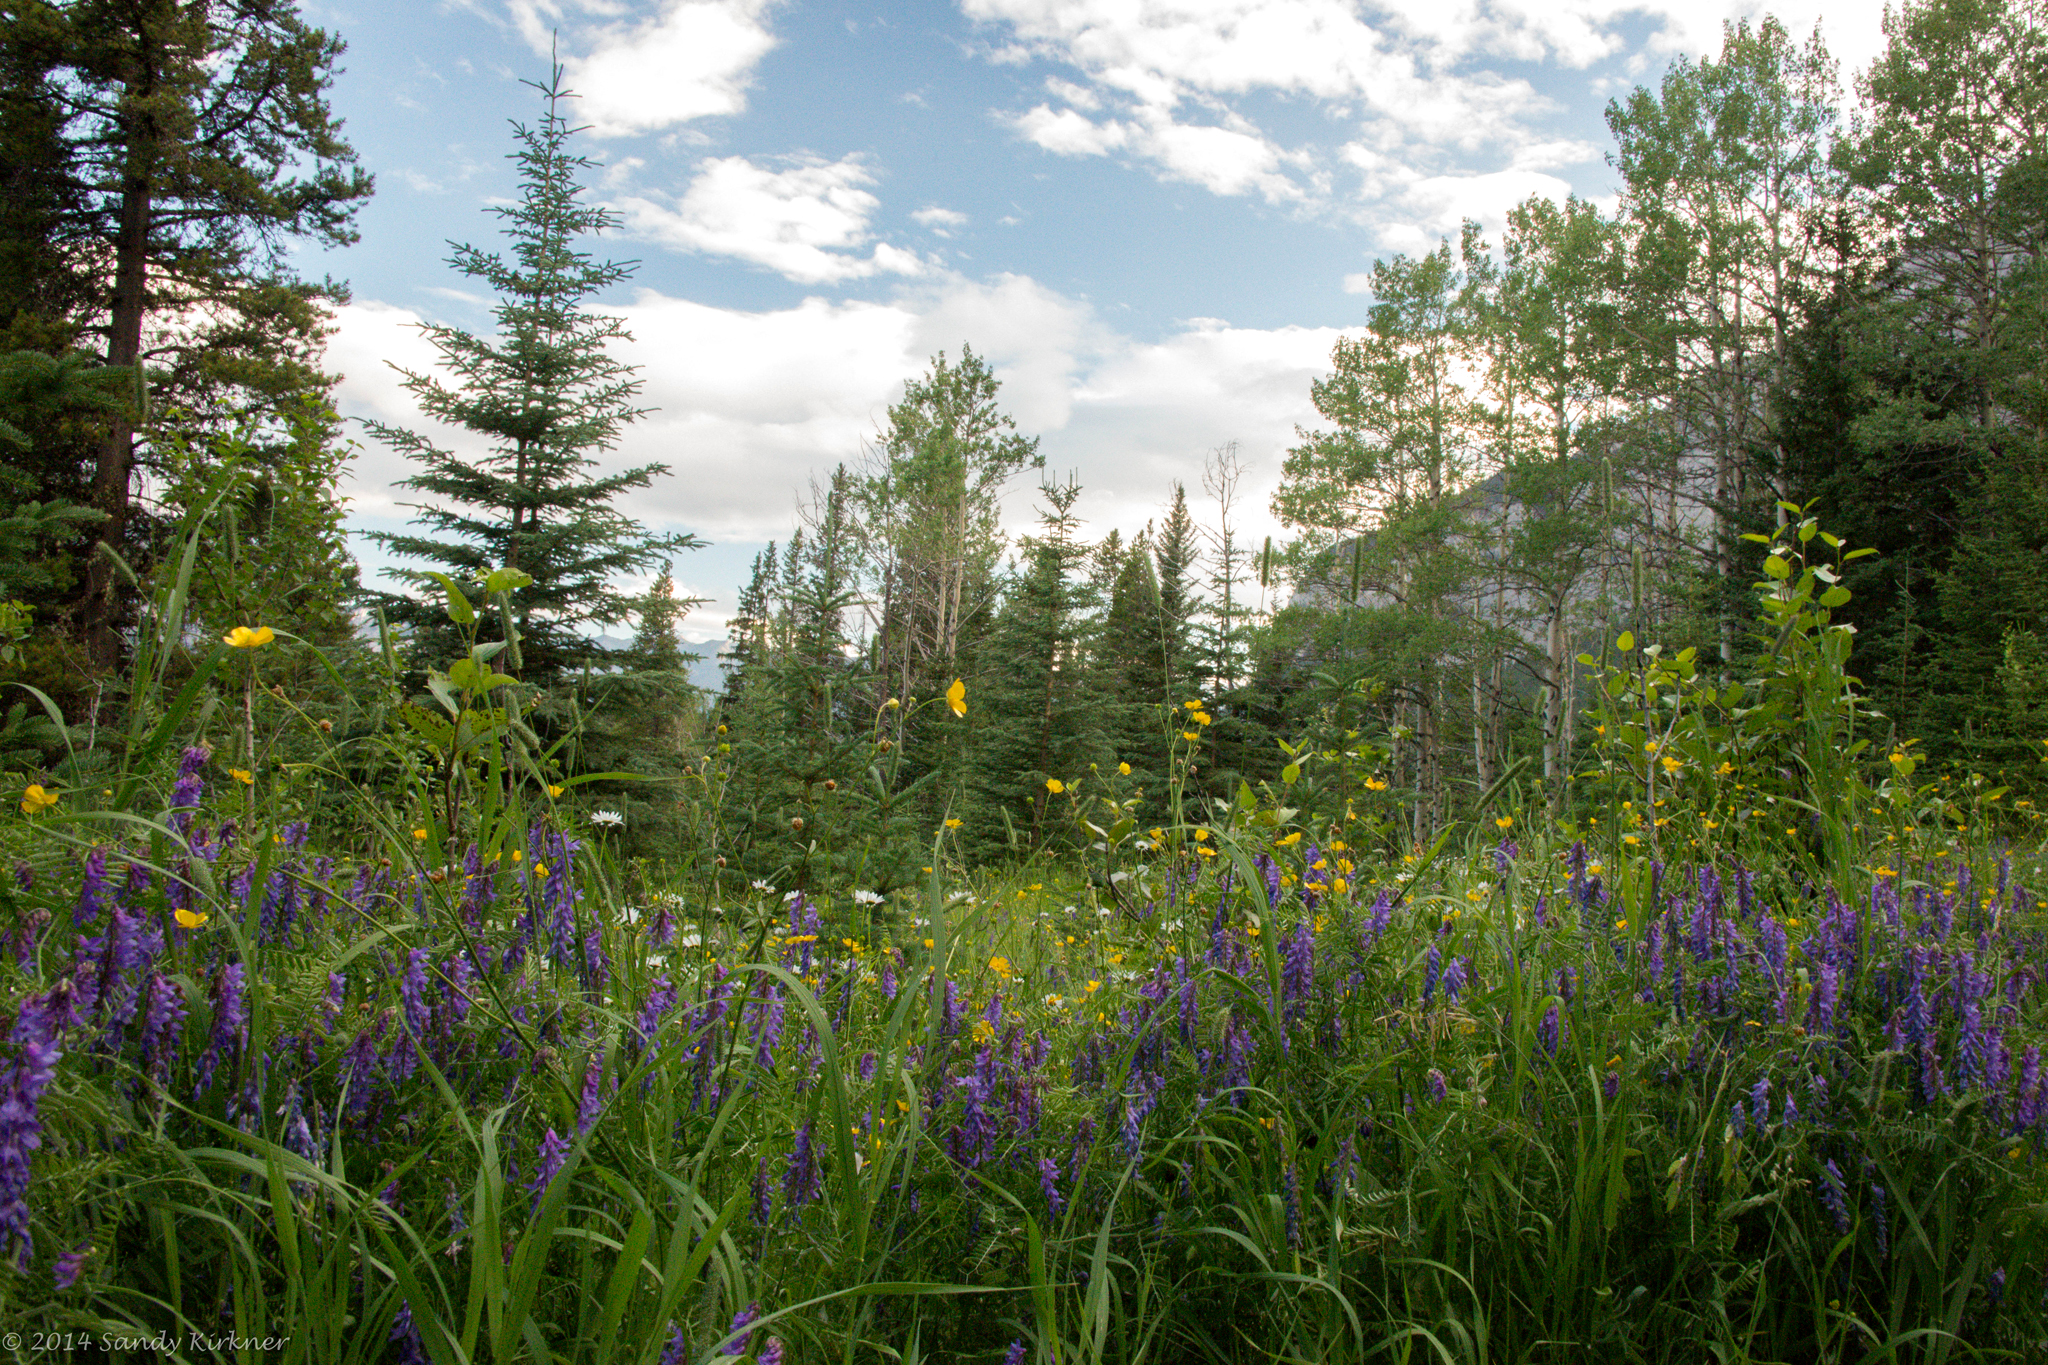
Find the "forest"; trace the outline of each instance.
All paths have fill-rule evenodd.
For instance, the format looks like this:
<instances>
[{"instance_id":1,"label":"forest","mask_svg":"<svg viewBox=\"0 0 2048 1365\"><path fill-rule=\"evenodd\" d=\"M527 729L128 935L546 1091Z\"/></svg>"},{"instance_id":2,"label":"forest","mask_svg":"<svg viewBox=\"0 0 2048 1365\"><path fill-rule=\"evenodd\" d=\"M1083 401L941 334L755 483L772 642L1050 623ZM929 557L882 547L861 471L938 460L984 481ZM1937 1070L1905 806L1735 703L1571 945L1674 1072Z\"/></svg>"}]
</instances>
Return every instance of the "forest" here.
<instances>
[{"instance_id":1,"label":"forest","mask_svg":"<svg viewBox=\"0 0 2048 1365\"><path fill-rule=\"evenodd\" d=\"M678 572L702 541L637 521L634 499L716 451L623 466L620 436L648 414L609 299L634 276L560 67L508 111L519 190L446 264L492 300L488 333L426 323L436 365L402 375L420 414L470 443L339 415L323 347L347 287L295 272L297 244L347 245L374 186L328 104L344 44L284 3L8 3L0 8L0 758L0 1355L194 1361L791 1362L1993 1361L2048 1356L2048 879L2038 805L2048 789L2048 14L2038 0L1906 0L1864 71L1766 17L1608 104L1613 204L1542 198L1371 270L1369 325L1337 343L1272 494L1234 444L1193 451L1144 526L1093 528L1085 490L1006 409L998 367L967 338L931 358L751 567L712 690L692 685ZM405 457L411 526L357 538L341 488L366 443ZM363 546L400 566L370 582Z\"/></svg>"}]
</instances>

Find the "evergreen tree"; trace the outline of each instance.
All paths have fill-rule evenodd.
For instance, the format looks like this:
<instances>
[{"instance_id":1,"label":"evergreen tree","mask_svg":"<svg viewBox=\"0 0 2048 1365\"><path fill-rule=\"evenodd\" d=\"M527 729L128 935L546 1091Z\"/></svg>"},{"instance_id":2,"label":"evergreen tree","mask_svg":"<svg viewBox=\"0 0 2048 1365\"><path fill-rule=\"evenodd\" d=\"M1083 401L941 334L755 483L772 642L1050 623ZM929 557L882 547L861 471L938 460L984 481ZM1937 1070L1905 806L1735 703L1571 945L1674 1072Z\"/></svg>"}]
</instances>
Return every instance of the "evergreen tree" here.
<instances>
[{"instance_id":1,"label":"evergreen tree","mask_svg":"<svg viewBox=\"0 0 2048 1365\"><path fill-rule=\"evenodd\" d=\"M233 428L249 410L268 413L324 392L332 381L317 369L325 302L339 291L301 281L286 267L288 238L304 237L329 246L353 242L352 214L371 188L329 111L325 93L343 44L304 23L292 5L268 0L23 2L1 14L0 126L11 189L5 235L22 274L0 289L0 322L12 340L52 354L76 346L122 372L149 369L149 408ZM132 486L144 405L138 400L109 413L91 443L92 499L103 513L96 542L133 559L147 551L145 528L132 524ZM93 553L86 558L81 620L90 657L102 669L115 663L127 600L112 558ZM47 448L43 458L76 460L80 450Z\"/></svg>"},{"instance_id":2,"label":"evergreen tree","mask_svg":"<svg viewBox=\"0 0 2048 1365\"><path fill-rule=\"evenodd\" d=\"M992 667L983 684L966 835L986 849L1013 845L1029 849L1070 839L1064 792L1055 792L1048 783L1072 784L1103 764L1115 765L1104 735L1102 681L1087 665L1087 646L1100 605L1090 568L1091 548L1079 537L1080 521L1073 510L1081 489L1071 482L1043 485L1039 533L1025 538L1023 563L1006 596L989 643Z\"/></svg>"},{"instance_id":3,"label":"evergreen tree","mask_svg":"<svg viewBox=\"0 0 2048 1365\"><path fill-rule=\"evenodd\" d=\"M631 405L641 386L634 367L610 354L611 343L630 339L619 318L589 310L588 301L632 274L631 264L597 261L574 247L578 238L616 225L609 210L584 203L577 176L592 163L567 151L571 134L559 66L541 92L547 109L538 127L514 123L522 194L516 204L494 210L504 221L510 256L457 245L450 264L496 292L497 335L487 338L436 323L422 326L455 383L404 370L405 385L428 416L487 437L492 451L473 461L439 448L419 434L373 421L369 429L422 467L399 485L430 500L414 505L419 534L379 533L373 538L402 558L432 563L465 586L478 584L494 566L522 570L535 580L515 598L517 646L504 660L529 681L546 684L581 666L605 663L609 652L580 632L584 626L619 622L631 614L632 600L613 584L618 577L664 566L672 553L701 543L687 535L652 535L615 505L624 493L649 486L668 467L654 463L603 475L594 454L612 449L622 428L643 414ZM430 571L405 569L395 576L429 592L393 601L394 612L438 658L451 644Z\"/></svg>"}]
</instances>

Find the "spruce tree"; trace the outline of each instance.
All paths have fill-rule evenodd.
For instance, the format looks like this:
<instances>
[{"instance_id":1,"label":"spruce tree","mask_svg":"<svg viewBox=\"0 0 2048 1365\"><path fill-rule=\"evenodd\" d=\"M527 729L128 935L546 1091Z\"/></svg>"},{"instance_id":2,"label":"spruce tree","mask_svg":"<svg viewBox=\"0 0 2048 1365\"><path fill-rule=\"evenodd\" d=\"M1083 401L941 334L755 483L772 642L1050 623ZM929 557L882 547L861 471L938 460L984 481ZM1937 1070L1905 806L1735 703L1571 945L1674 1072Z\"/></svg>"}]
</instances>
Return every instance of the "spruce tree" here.
<instances>
[{"instance_id":1,"label":"spruce tree","mask_svg":"<svg viewBox=\"0 0 2048 1365\"><path fill-rule=\"evenodd\" d=\"M622 429L644 413L632 404L641 386L634 367L612 355L610 345L630 339L620 318L589 310L590 299L631 276L633 264L596 260L574 246L578 238L616 225L608 209L586 203L576 177L593 163L571 153L560 67L540 90L547 109L538 127L514 123L522 191L518 203L493 210L504 220L509 256L457 244L450 264L498 293L496 335L484 338L447 325L423 324L452 380L400 370L426 415L489 438L491 453L473 461L437 447L417 433L373 421L369 429L422 467L399 485L421 495L414 534L379 533L374 538L399 557L426 562L465 585L476 585L496 566L520 569L535 581L513 599L519 648L502 659L531 681L547 684L580 666L605 663L611 653L581 632L586 626L619 622L631 613L634 600L613 584L618 577L665 567L671 553L701 543L687 535L654 535L616 506L618 499L669 471L659 463L599 474L596 454L613 448ZM395 599L392 610L436 657L452 644L430 570L405 569L395 576L425 590L421 597Z\"/></svg>"}]
</instances>

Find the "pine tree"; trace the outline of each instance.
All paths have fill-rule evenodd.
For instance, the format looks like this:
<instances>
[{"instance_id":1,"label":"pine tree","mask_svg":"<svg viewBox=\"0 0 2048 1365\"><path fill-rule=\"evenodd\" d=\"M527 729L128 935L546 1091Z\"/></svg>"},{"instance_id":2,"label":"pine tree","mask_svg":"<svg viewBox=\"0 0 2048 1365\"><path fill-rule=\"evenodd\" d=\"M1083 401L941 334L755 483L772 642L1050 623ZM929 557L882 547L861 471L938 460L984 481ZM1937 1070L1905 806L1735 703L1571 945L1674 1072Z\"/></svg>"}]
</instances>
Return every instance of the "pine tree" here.
<instances>
[{"instance_id":1,"label":"pine tree","mask_svg":"<svg viewBox=\"0 0 2048 1365\"><path fill-rule=\"evenodd\" d=\"M549 684L579 666L606 663L609 652L581 632L584 626L620 622L630 614L633 600L613 584L618 577L665 566L671 553L700 544L693 536L652 534L616 506L623 493L647 487L668 468L656 463L600 475L594 455L613 448L623 427L644 414L632 404L641 387L634 367L610 354L611 344L630 339L619 318L589 310L587 301L631 275L631 264L597 261L574 247L577 238L616 225L609 210L584 203L577 175L592 163L571 153L560 67L541 91L547 107L539 126L514 125L522 190L518 204L493 210L505 221L510 257L459 244L450 264L497 292L497 334L489 339L438 323L422 325L455 383L403 370L406 386L428 416L489 438L492 452L474 461L438 448L422 435L376 422L369 429L422 467L399 485L429 500L414 505L420 534L379 533L374 538L399 557L431 563L464 585L475 585L498 566L524 570L535 582L514 597L518 649L505 657L530 681ZM435 657L450 644L430 571L405 569L395 576L425 590L423 597L395 599L393 610Z\"/></svg>"},{"instance_id":2,"label":"pine tree","mask_svg":"<svg viewBox=\"0 0 2048 1365\"><path fill-rule=\"evenodd\" d=\"M46 445L40 458L57 481L38 491L62 496L78 463L90 464L93 501L104 513L95 542L134 559L147 554L149 536L131 515L138 438L151 410L232 430L248 412L273 413L324 394L333 381L317 369L325 302L341 294L334 285L302 282L286 267L289 237L335 246L354 241L353 213L372 188L330 113L325 94L343 44L304 23L292 4L258 0L193 5L170 0L23 1L0 16L0 159L7 182L0 236L8 245L0 314L9 349L25 345L53 355L73 346L134 377L146 366L150 377L81 444ZM111 558L80 543L86 592L78 605L89 655L100 669L115 664L129 596Z\"/></svg>"}]
</instances>

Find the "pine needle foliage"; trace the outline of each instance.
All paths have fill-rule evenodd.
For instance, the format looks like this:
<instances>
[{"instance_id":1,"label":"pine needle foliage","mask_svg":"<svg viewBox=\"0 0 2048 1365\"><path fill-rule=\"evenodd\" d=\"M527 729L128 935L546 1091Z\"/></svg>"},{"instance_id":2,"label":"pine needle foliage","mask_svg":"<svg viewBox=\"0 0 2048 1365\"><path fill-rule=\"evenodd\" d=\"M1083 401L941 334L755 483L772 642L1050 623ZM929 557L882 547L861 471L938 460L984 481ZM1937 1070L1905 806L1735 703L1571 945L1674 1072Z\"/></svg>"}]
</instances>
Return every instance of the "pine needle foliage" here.
<instances>
[{"instance_id":1,"label":"pine needle foliage","mask_svg":"<svg viewBox=\"0 0 2048 1365\"><path fill-rule=\"evenodd\" d=\"M516 603L522 676L543 684L608 654L579 628L625 620L636 601L615 584L620 577L666 568L671 553L700 544L690 535L654 535L614 505L622 494L648 487L669 469L659 463L600 473L596 454L614 449L622 429L647 411L633 405L642 387L636 367L616 357L611 346L631 339L621 318L589 309L590 300L630 277L635 263L598 260L577 248L577 239L617 225L609 209L583 202L578 176L593 163L567 150L575 130L567 119L560 66L546 85L529 82L547 102L539 125L514 124L521 191L518 202L498 209L510 249L503 254L457 244L449 262L462 274L487 284L498 296L495 335L486 338L449 325L422 324L449 378L399 370L425 415L486 438L490 453L475 459L439 447L419 433L377 422L367 423L372 433L422 466L399 485L424 498L414 505L417 534L379 533L371 538L401 558L424 562L462 582L475 584L497 565L522 569L535 580ZM393 601L393 616L425 637L447 630L438 591ZM430 569L400 569L401 581L431 587Z\"/></svg>"}]
</instances>

